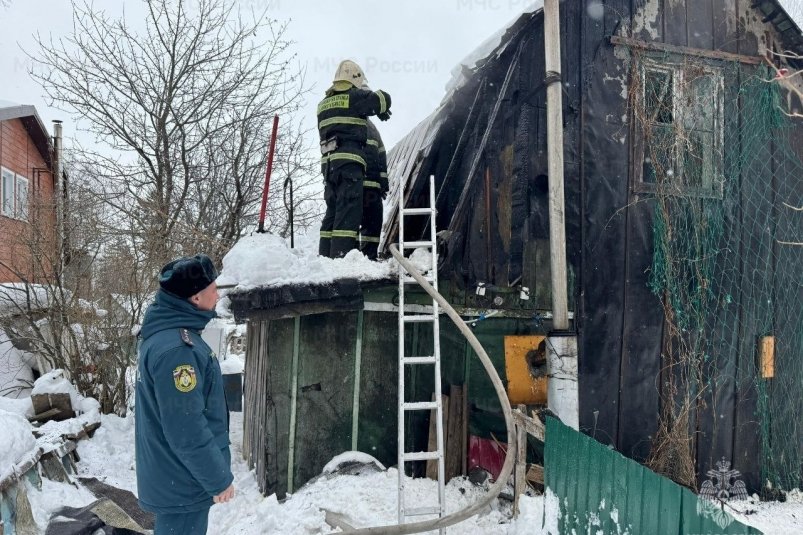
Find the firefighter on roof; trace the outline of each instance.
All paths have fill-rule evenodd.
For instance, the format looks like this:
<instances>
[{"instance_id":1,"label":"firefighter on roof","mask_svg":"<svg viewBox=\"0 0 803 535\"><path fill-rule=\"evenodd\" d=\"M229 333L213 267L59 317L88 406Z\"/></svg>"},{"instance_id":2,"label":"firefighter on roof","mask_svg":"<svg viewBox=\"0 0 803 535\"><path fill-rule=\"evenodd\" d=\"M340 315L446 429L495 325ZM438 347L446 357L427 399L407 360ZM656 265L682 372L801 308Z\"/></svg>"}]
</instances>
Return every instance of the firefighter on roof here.
<instances>
[{"instance_id":1,"label":"firefighter on roof","mask_svg":"<svg viewBox=\"0 0 803 535\"><path fill-rule=\"evenodd\" d=\"M383 218L383 205L382 200L386 197L388 189L387 162L385 148L378 130L369 119L368 124L368 138L366 148L367 171L363 189L363 207L362 222L360 234L360 249L370 260L376 260Z\"/></svg>"},{"instance_id":2,"label":"firefighter on roof","mask_svg":"<svg viewBox=\"0 0 803 535\"><path fill-rule=\"evenodd\" d=\"M339 65L331 86L318 106L317 115L322 157L321 162L325 188L324 195L327 209L321 226L319 250L320 255L335 258L342 257L349 251L358 247L358 234L362 219L363 197L363 183L366 178L367 167L368 117L375 115L382 121L390 118L391 99L389 94L380 90L374 92L362 88L366 78L360 67L352 61L346 60Z\"/></svg>"}]
</instances>

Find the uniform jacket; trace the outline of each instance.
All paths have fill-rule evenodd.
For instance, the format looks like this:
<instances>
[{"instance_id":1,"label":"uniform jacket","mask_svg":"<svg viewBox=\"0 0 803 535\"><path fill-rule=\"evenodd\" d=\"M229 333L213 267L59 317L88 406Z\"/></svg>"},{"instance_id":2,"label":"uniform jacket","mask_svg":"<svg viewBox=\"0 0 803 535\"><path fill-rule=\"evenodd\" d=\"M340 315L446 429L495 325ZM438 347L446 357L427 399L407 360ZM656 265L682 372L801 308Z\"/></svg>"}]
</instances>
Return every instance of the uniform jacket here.
<instances>
[{"instance_id":1,"label":"uniform jacket","mask_svg":"<svg viewBox=\"0 0 803 535\"><path fill-rule=\"evenodd\" d=\"M230 464L228 417L220 367L217 358L200 336L200 332L215 315L215 311L201 311L187 301L159 289L155 300L146 313L141 332L136 390L135 420L136 434L136 467L139 501L143 509L156 513L179 513L197 511L213 505L212 497L227 489L233 481Z\"/></svg>"},{"instance_id":2,"label":"uniform jacket","mask_svg":"<svg viewBox=\"0 0 803 535\"><path fill-rule=\"evenodd\" d=\"M368 128L368 137L366 145L366 157L367 165L365 186L379 188L383 194L389 190L388 182L386 150L378 130L372 121L368 120L367 124Z\"/></svg>"},{"instance_id":3,"label":"uniform jacket","mask_svg":"<svg viewBox=\"0 0 803 535\"><path fill-rule=\"evenodd\" d=\"M391 96L382 90L372 91L354 87L349 84L349 88L341 91L336 88L329 91L326 97L319 104L317 110L318 125L321 142L336 138L338 147L333 153L322 155L322 168L328 164L331 170L335 170L344 165L356 163L362 166L364 173L367 167L365 147L368 137L367 117L387 112L391 104Z\"/></svg>"}]
</instances>

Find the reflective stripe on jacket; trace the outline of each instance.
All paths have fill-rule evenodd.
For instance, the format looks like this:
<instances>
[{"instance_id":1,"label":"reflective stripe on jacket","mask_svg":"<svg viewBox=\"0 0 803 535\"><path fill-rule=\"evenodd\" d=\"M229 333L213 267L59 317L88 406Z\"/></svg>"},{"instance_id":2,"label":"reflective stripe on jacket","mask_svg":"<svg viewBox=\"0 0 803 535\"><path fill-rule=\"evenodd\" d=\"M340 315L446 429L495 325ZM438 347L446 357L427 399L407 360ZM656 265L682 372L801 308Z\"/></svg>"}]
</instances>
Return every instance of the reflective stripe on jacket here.
<instances>
[{"instance_id":1,"label":"reflective stripe on jacket","mask_svg":"<svg viewBox=\"0 0 803 535\"><path fill-rule=\"evenodd\" d=\"M382 90L372 91L351 86L339 92L337 87L333 88L319 104L317 110L318 127L321 142L336 138L338 147L334 152L324 155L321 163L325 170L327 163L332 170L346 164L359 163L367 172L366 144L368 140L368 117L383 113L390 108L391 96Z\"/></svg>"},{"instance_id":2,"label":"reflective stripe on jacket","mask_svg":"<svg viewBox=\"0 0 803 535\"><path fill-rule=\"evenodd\" d=\"M387 162L386 151L379 132L375 125L369 119L367 122L368 133L368 137L365 150L367 163L365 187L377 187L381 189L382 193L388 191Z\"/></svg>"}]
</instances>

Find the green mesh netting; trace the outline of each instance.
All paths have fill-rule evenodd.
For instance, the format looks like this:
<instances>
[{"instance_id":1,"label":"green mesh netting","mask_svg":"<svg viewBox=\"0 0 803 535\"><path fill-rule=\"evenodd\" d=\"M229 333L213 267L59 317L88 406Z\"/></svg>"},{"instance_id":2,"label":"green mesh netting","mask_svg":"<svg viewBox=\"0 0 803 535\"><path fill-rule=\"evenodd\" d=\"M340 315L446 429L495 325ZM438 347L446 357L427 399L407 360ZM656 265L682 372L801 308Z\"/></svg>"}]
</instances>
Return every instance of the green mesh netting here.
<instances>
[{"instance_id":1,"label":"green mesh netting","mask_svg":"<svg viewBox=\"0 0 803 535\"><path fill-rule=\"evenodd\" d=\"M786 116L786 95L767 69L734 65L724 68L688 62L682 65L648 59L642 62L636 122L644 131L644 165L640 185L654 206L654 254L650 277L651 289L663 302L665 319L662 381L663 412L648 464L679 482L695 487L694 439L697 428L715 437L720 432L733 444L734 467L739 469L739 433L758 433L762 488L790 490L803 484L803 245L803 211L794 209L803 206L803 167L799 155L803 148L803 119ZM762 344L774 343L774 362L762 358Z\"/></svg>"}]
</instances>

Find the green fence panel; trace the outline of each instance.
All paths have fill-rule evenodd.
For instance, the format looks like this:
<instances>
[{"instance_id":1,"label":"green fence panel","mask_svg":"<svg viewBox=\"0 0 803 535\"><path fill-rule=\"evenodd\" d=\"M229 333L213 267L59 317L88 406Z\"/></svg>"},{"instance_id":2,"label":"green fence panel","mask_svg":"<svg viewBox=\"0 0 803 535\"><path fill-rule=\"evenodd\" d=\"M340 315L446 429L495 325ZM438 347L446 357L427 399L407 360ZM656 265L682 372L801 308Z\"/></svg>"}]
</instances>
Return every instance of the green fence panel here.
<instances>
[{"instance_id":1,"label":"green fence panel","mask_svg":"<svg viewBox=\"0 0 803 535\"><path fill-rule=\"evenodd\" d=\"M761 531L740 523L713 503L699 499L694 493L653 472L589 437L566 426L556 419L550 417L547 422L545 454L545 485L560 500L561 518L561 533L580 533L674 535L761 535Z\"/></svg>"},{"instance_id":2,"label":"green fence panel","mask_svg":"<svg viewBox=\"0 0 803 535\"><path fill-rule=\"evenodd\" d=\"M629 463L626 459L622 458L619 463L624 467L626 474L628 488L626 502L626 506L623 510L623 514L620 521L623 526L630 526L630 533L643 533L642 513L643 497L643 484L644 472L639 464L633 463Z\"/></svg>"}]
</instances>

